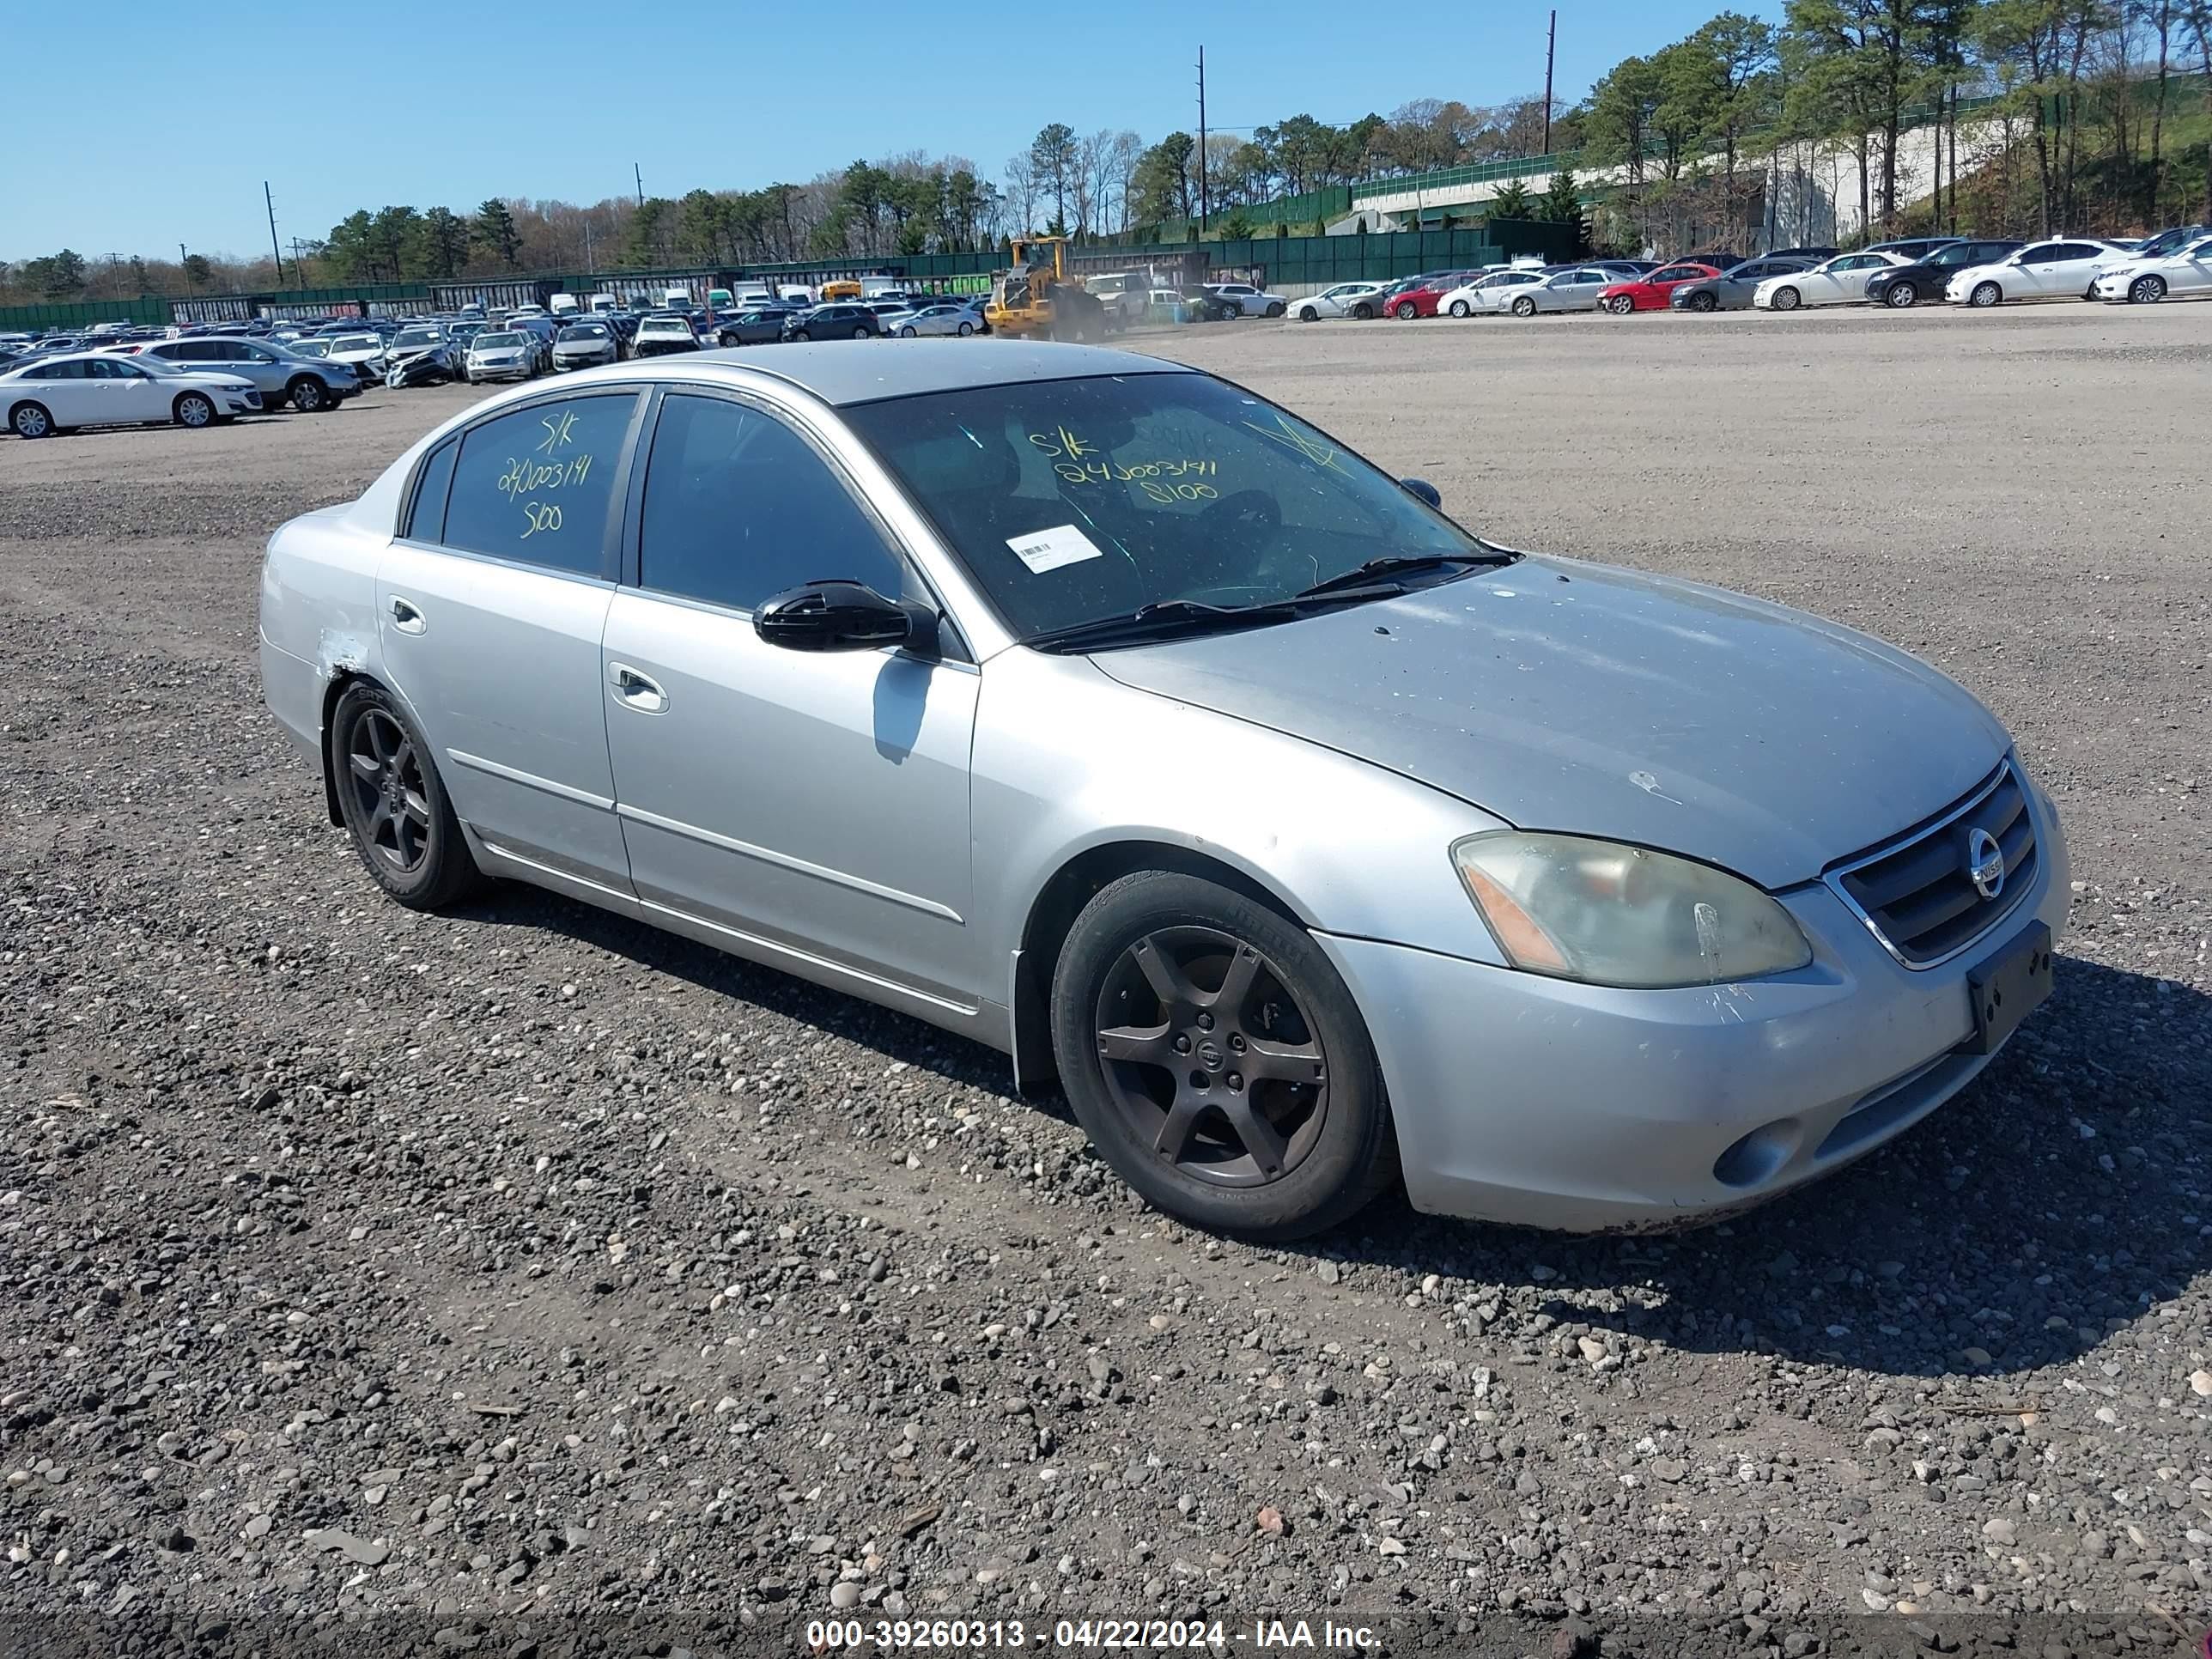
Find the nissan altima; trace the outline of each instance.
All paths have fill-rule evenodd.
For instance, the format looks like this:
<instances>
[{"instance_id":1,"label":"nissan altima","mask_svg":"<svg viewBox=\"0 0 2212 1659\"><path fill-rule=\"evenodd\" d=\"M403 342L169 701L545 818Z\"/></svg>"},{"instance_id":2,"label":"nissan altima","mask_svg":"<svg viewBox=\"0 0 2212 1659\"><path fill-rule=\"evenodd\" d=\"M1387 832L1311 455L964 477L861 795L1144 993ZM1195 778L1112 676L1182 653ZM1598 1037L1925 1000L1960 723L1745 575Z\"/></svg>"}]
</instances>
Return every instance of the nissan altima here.
<instances>
[{"instance_id":1,"label":"nissan altima","mask_svg":"<svg viewBox=\"0 0 2212 1659\"><path fill-rule=\"evenodd\" d=\"M378 887L407 907L445 907L489 878L531 883L880 1004L1006 1051L1020 1085L1058 1080L1097 1151L1153 1206L1205 1229L1283 1240L1340 1223L1393 1182L1421 1210L1579 1231L1678 1224L1774 1197L1881 1146L1956 1096L2047 994L2069 890L2061 828L2003 727L1969 692L1915 658L1836 623L1691 582L1504 548L1448 518L1431 485L1390 477L1295 413L1226 381L1148 357L1066 345L919 341L891 352L843 343L617 364L486 398L416 442L359 498L284 525L267 546L259 616L264 693Z\"/></svg>"}]
</instances>

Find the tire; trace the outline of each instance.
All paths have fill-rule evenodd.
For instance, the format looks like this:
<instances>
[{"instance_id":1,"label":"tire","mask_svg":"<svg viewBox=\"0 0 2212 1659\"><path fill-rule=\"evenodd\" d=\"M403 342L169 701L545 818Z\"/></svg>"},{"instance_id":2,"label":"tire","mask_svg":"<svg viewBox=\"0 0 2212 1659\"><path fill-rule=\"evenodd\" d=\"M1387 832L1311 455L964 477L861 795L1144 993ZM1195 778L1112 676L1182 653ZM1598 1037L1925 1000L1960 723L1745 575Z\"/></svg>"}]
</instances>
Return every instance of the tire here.
<instances>
[{"instance_id":1,"label":"tire","mask_svg":"<svg viewBox=\"0 0 2212 1659\"><path fill-rule=\"evenodd\" d=\"M384 688L365 680L354 682L339 698L326 737L325 763L336 782L342 817L366 869L386 895L409 908L428 911L447 906L483 883L427 745L402 707Z\"/></svg>"},{"instance_id":2,"label":"tire","mask_svg":"<svg viewBox=\"0 0 2212 1659\"><path fill-rule=\"evenodd\" d=\"M1718 305L1717 295L1709 292L1702 292L1691 295L1687 308L1699 313L1711 313L1717 311Z\"/></svg>"},{"instance_id":3,"label":"tire","mask_svg":"<svg viewBox=\"0 0 2212 1659\"><path fill-rule=\"evenodd\" d=\"M1363 301L1354 304L1352 310L1352 314L1356 320L1372 320L1375 316L1375 311L1371 304Z\"/></svg>"},{"instance_id":4,"label":"tire","mask_svg":"<svg viewBox=\"0 0 2212 1659\"><path fill-rule=\"evenodd\" d=\"M973 325L963 320L957 326L957 335L961 337L970 337L975 331Z\"/></svg>"},{"instance_id":5,"label":"tire","mask_svg":"<svg viewBox=\"0 0 2212 1659\"><path fill-rule=\"evenodd\" d=\"M173 405L173 418L176 423L192 429L202 429L216 423L216 411L211 400L204 394L195 392L187 392L179 395Z\"/></svg>"},{"instance_id":6,"label":"tire","mask_svg":"<svg viewBox=\"0 0 2212 1659\"><path fill-rule=\"evenodd\" d=\"M1194 876L1152 871L1127 876L1101 890L1074 921L1054 969L1050 1006L1054 1053L1073 1110L1099 1153L1153 1207L1200 1229L1273 1243L1305 1237L1348 1220L1397 1177L1398 1161L1378 1061L1351 994L1313 939L1293 921L1250 897ZM1109 1033L1128 1033L1115 1046L1165 1060L1109 1056ZM1224 996L1233 972L1243 980L1243 994ZM1269 1073L1246 1082L1243 1072L1262 1063ZM1261 1043L1274 1044L1272 1062L1261 1060Z\"/></svg>"},{"instance_id":7,"label":"tire","mask_svg":"<svg viewBox=\"0 0 2212 1659\"><path fill-rule=\"evenodd\" d=\"M52 435L56 430L49 410L42 404L30 400L15 404L9 412L9 427L21 439L38 439Z\"/></svg>"},{"instance_id":8,"label":"tire","mask_svg":"<svg viewBox=\"0 0 2212 1659\"><path fill-rule=\"evenodd\" d=\"M288 387L287 397L293 408L300 413L315 413L331 406L328 393L322 382L313 376L302 375L293 380Z\"/></svg>"},{"instance_id":9,"label":"tire","mask_svg":"<svg viewBox=\"0 0 2212 1659\"><path fill-rule=\"evenodd\" d=\"M1993 281L1978 283L1969 295L1969 305L1976 308L1987 308L2001 303L2003 297L2000 285Z\"/></svg>"},{"instance_id":10,"label":"tire","mask_svg":"<svg viewBox=\"0 0 2212 1659\"><path fill-rule=\"evenodd\" d=\"M1516 317L1525 319L1533 317L1536 313L1537 307L1532 298L1523 295L1516 297L1511 302L1510 309Z\"/></svg>"},{"instance_id":11,"label":"tire","mask_svg":"<svg viewBox=\"0 0 2212 1659\"><path fill-rule=\"evenodd\" d=\"M1471 315L1471 308L1468 301L1462 300L1453 301L1449 308L1449 315L1455 319L1466 319Z\"/></svg>"},{"instance_id":12,"label":"tire","mask_svg":"<svg viewBox=\"0 0 2212 1659\"><path fill-rule=\"evenodd\" d=\"M1789 312L1799 308L1802 301L1800 292L1793 287L1784 287L1776 291L1770 302L1771 309L1780 312Z\"/></svg>"},{"instance_id":13,"label":"tire","mask_svg":"<svg viewBox=\"0 0 2212 1659\"><path fill-rule=\"evenodd\" d=\"M1395 308L1395 314L1400 321L1412 321L1419 316L1418 306L1411 301L1403 301Z\"/></svg>"},{"instance_id":14,"label":"tire","mask_svg":"<svg viewBox=\"0 0 2212 1659\"><path fill-rule=\"evenodd\" d=\"M869 338L872 331L864 325L856 325L852 331L851 337L856 340Z\"/></svg>"},{"instance_id":15,"label":"tire","mask_svg":"<svg viewBox=\"0 0 2212 1659\"><path fill-rule=\"evenodd\" d=\"M1263 314L1267 319L1280 319L1285 313L1285 307L1281 302L1276 302L1267 306Z\"/></svg>"},{"instance_id":16,"label":"tire","mask_svg":"<svg viewBox=\"0 0 2212 1659\"><path fill-rule=\"evenodd\" d=\"M1317 323L1319 319L1318 313L1313 307L1302 307L1297 314L1299 320L1304 323Z\"/></svg>"},{"instance_id":17,"label":"tire","mask_svg":"<svg viewBox=\"0 0 2212 1659\"><path fill-rule=\"evenodd\" d=\"M1900 281L1890 286L1884 295L1884 303L1891 308L1911 308L1917 304L1918 297L1916 284L1908 281Z\"/></svg>"},{"instance_id":18,"label":"tire","mask_svg":"<svg viewBox=\"0 0 2212 1659\"><path fill-rule=\"evenodd\" d=\"M811 343L812 337L807 329L801 328L794 331L792 337L796 341Z\"/></svg>"},{"instance_id":19,"label":"tire","mask_svg":"<svg viewBox=\"0 0 2212 1659\"><path fill-rule=\"evenodd\" d=\"M2130 285L2126 299L2130 304L2157 303L2163 299L2167 290L2165 280L2155 275L2147 274L2137 278Z\"/></svg>"},{"instance_id":20,"label":"tire","mask_svg":"<svg viewBox=\"0 0 2212 1659\"><path fill-rule=\"evenodd\" d=\"M899 331L900 337L903 338L912 338L918 337L916 331L912 325L902 325Z\"/></svg>"},{"instance_id":21,"label":"tire","mask_svg":"<svg viewBox=\"0 0 2212 1659\"><path fill-rule=\"evenodd\" d=\"M1632 296L1623 295L1614 296L1607 305L1612 314L1624 317L1632 314L1635 308Z\"/></svg>"}]
</instances>

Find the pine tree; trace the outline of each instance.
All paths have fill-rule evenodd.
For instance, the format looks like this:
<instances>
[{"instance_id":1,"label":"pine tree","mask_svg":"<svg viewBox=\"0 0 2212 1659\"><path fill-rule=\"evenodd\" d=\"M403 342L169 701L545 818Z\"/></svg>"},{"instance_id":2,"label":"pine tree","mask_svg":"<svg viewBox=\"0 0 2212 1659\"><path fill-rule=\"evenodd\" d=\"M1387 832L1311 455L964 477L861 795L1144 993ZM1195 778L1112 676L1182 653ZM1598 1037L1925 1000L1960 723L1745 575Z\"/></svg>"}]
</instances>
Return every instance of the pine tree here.
<instances>
[{"instance_id":1,"label":"pine tree","mask_svg":"<svg viewBox=\"0 0 2212 1659\"><path fill-rule=\"evenodd\" d=\"M521 238L512 213L504 201L491 198L480 204L471 234L476 243L494 252L502 264L512 270L519 265Z\"/></svg>"}]
</instances>

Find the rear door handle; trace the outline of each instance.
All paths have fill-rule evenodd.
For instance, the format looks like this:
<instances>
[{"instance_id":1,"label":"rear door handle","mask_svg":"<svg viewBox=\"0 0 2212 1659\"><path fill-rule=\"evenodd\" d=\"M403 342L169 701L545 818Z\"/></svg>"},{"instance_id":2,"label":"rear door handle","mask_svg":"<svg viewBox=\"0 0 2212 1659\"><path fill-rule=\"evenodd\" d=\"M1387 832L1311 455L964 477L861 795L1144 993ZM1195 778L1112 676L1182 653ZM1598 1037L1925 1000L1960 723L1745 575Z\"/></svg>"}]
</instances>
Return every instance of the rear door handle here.
<instances>
[{"instance_id":1,"label":"rear door handle","mask_svg":"<svg viewBox=\"0 0 2212 1659\"><path fill-rule=\"evenodd\" d=\"M422 611L410 601L395 594L391 598L389 608L396 629L411 635L421 635L426 630L427 622Z\"/></svg>"},{"instance_id":2,"label":"rear door handle","mask_svg":"<svg viewBox=\"0 0 2212 1659\"><path fill-rule=\"evenodd\" d=\"M656 714L665 711L669 699L659 684L626 665L617 662L609 662L609 676L618 699L624 706L643 713Z\"/></svg>"}]
</instances>

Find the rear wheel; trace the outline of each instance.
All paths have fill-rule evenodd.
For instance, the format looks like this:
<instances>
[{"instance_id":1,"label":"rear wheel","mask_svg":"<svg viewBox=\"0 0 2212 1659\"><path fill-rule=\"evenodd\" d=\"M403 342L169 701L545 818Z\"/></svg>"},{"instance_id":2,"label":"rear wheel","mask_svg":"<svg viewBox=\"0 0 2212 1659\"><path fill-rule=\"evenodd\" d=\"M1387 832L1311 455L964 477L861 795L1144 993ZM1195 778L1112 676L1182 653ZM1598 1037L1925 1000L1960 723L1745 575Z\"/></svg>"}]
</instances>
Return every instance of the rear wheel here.
<instances>
[{"instance_id":1,"label":"rear wheel","mask_svg":"<svg viewBox=\"0 0 2212 1659\"><path fill-rule=\"evenodd\" d=\"M967 321L962 321L957 326L957 333L960 337L969 337L974 332L974 326Z\"/></svg>"},{"instance_id":2,"label":"rear wheel","mask_svg":"<svg viewBox=\"0 0 2212 1659\"><path fill-rule=\"evenodd\" d=\"M2002 298L2002 288L1994 281L1982 283L1975 286L1970 295L1970 304L1976 308L1987 308L1999 304Z\"/></svg>"},{"instance_id":3,"label":"rear wheel","mask_svg":"<svg viewBox=\"0 0 2212 1659\"><path fill-rule=\"evenodd\" d=\"M1266 307L1263 316L1269 319L1280 319L1285 313L1285 307L1280 302L1273 302Z\"/></svg>"},{"instance_id":4,"label":"rear wheel","mask_svg":"<svg viewBox=\"0 0 2212 1659\"><path fill-rule=\"evenodd\" d=\"M1892 284L1885 295L1885 303L1892 308L1910 308L1916 304L1918 297L1917 288L1911 282L1901 281Z\"/></svg>"},{"instance_id":5,"label":"rear wheel","mask_svg":"<svg viewBox=\"0 0 2212 1659\"><path fill-rule=\"evenodd\" d=\"M866 325L855 325L852 330L851 337L855 340L869 338L871 331Z\"/></svg>"},{"instance_id":6,"label":"rear wheel","mask_svg":"<svg viewBox=\"0 0 2212 1659\"><path fill-rule=\"evenodd\" d=\"M9 416L9 427L20 438L36 439L52 435L55 429L49 412L43 405L34 402L24 402L15 406Z\"/></svg>"},{"instance_id":7,"label":"rear wheel","mask_svg":"<svg viewBox=\"0 0 2212 1659\"><path fill-rule=\"evenodd\" d=\"M393 899L411 908L433 909L454 901L482 881L428 749L402 708L382 687L358 681L341 696L331 725L327 762L337 781L341 811L360 857L377 884Z\"/></svg>"},{"instance_id":8,"label":"rear wheel","mask_svg":"<svg viewBox=\"0 0 2212 1659\"><path fill-rule=\"evenodd\" d=\"M177 423L195 430L213 425L217 413L210 399L198 392L188 392L179 395L173 406L173 417Z\"/></svg>"},{"instance_id":9,"label":"rear wheel","mask_svg":"<svg viewBox=\"0 0 2212 1659\"><path fill-rule=\"evenodd\" d=\"M1397 1160L1377 1059L1353 1001L1325 955L1302 927L1253 898L1194 876L1146 871L1109 884L1079 915L1065 944L1053 979L1052 1019L1055 1054L1073 1109L1099 1152L1153 1206L1200 1228L1273 1242L1302 1237L1348 1219L1395 1177Z\"/></svg>"},{"instance_id":10,"label":"rear wheel","mask_svg":"<svg viewBox=\"0 0 2212 1659\"><path fill-rule=\"evenodd\" d=\"M2165 280L2154 275L2145 275L2137 278L2130 286L2127 297L2130 303L2154 303L2162 300L2167 290Z\"/></svg>"}]
</instances>

